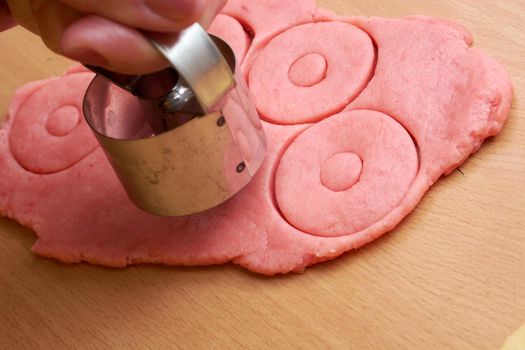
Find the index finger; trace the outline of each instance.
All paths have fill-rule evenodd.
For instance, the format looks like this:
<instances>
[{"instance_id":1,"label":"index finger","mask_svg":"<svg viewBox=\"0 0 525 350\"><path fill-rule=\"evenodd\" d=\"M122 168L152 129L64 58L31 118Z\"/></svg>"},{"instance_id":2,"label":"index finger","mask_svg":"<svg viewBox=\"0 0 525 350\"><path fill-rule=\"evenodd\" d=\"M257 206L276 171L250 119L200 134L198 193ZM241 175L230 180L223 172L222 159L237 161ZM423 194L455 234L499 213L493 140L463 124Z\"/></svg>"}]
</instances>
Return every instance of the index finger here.
<instances>
[{"instance_id":1,"label":"index finger","mask_svg":"<svg viewBox=\"0 0 525 350\"><path fill-rule=\"evenodd\" d=\"M97 1L91 0L62 0L63 2L80 11L101 16L130 27L151 31L166 32L177 32L202 19L208 22L207 17L212 16L213 18L226 2L225 0L112 0ZM207 25L210 23L202 23Z\"/></svg>"}]
</instances>

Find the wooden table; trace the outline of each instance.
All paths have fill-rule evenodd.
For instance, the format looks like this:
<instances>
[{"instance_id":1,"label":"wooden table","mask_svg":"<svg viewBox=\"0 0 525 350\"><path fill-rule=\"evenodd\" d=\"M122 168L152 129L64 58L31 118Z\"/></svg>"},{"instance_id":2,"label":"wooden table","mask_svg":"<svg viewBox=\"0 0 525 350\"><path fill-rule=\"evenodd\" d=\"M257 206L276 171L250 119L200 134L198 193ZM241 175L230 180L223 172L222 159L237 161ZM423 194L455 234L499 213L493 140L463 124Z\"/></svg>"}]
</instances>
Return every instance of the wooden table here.
<instances>
[{"instance_id":1,"label":"wooden table","mask_svg":"<svg viewBox=\"0 0 525 350\"><path fill-rule=\"evenodd\" d=\"M438 182L413 213L392 233L358 251L309 269L305 274L263 278L231 265L207 268L175 268L144 266L115 270L86 265L68 266L34 256L29 250L35 238L31 231L8 220L0 220L0 349L203 349L212 348L335 349L497 349L509 335L525 321L525 116L522 103L525 90L525 36L522 28L525 11L525 1L451 0L434 1L418 0L362 1L326 0L318 3L341 13L395 17L411 14L424 14L454 19L472 30L477 45L506 65L513 78L516 96L511 117L502 134L488 143L462 167L463 175L457 172ZM26 82L60 73L70 62L46 51L35 37L18 29L0 35L0 110L4 112L13 89Z\"/></svg>"}]
</instances>

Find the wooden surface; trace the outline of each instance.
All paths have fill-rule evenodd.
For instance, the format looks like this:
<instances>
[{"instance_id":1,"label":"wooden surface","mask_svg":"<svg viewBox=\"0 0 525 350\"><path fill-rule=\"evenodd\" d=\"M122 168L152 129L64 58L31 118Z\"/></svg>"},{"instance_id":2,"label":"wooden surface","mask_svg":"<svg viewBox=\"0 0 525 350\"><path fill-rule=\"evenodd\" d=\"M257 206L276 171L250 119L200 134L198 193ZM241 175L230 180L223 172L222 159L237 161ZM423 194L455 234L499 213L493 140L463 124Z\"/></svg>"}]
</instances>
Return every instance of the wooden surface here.
<instances>
[{"instance_id":1,"label":"wooden surface","mask_svg":"<svg viewBox=\"0 0 525 350\"><path fill-rule=\"evenodd\" d=\"M525 88L525 35L522 28L525 11L525 1L449 0L436 1L416 0L367 1L327 0L318 3L341 13L396 17L409 14L426 14L454 19L472 30L477 46L483 48L507 67L514 81L515 99L512 115L502 134L488 143L462 167L463 175L457 172L439 182L414 211L394 232L358 251L309 269L303 275L263 278L231 265L207 268L174 268L147 266L116 270L85 265L69 266L34 256L29 250L35 238L32 232L8 220L0 220L0 349L230 349L234 348L313 349L497 349L525 320L525 118L523 107ZM46 51L35 37L17 29L0 35L0 111L5 111L10 94L18 86L26 82L59 73L68 65L67 61Z\"/></svg>"}]
</instances>

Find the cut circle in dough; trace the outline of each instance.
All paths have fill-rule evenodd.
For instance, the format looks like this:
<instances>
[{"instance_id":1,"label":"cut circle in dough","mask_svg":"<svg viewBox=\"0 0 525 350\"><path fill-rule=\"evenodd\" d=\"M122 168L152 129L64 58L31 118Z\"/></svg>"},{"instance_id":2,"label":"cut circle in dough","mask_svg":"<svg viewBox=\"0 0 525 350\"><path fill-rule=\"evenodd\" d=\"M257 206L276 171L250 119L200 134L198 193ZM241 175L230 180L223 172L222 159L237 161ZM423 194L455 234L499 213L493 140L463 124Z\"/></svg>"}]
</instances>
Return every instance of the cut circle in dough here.
<instances>
[{"instance_id":1,"label":"cut circle in dough","mask_svg":"<svg viewBox=\"0 0 525 350\"><path fill-rule=\"evenodd\" d=\"M290 81L297 86L302 87L310 87L321 82L326 77L327 63L323 55L315 53L308 53L298 59L290 66L289 75Z\"/></svg>"},{"instance_id":2,"label":"cut circle in dough","mask_svg":"<svg viewBox=\"0 0 525 350\"><path fill-rule=\"evenodd\" d=\"M343 152L335 155L325 161L321 168L320 176L322 184L329 189L335 192L340 192L348 190L358 182L362 173L363 165L361 158L356 153L350 152Z\"/></svg>"},{"instance_id":3,"label":"cut circle in dough","mask_svg":"<svg viewBox=\"0 0 525 350\"><path fill-rule=\"evenodd\" d=\"M65 136L73 131L80 121L80 113L78 109L73 106L68 105L59 108L50 114L45 124L46 129L51 135L60 137Z\"/></svg>"},{"instance_id":4,"label":"cut circle in dough","mask_svg":"<svg viewBox=\"0 0 525 350\"><path fill-rule=\"evenodd\" d=\"M314 125L298 136L285 152L277 169L275 181L275 196L279 207L286 220L301 231L319 236L332 237L352 234L365 229L381 219L396 207L408 191L417 174L419 165L416 147L410 135L401 124L386 114L368 110L359 110L339 114Z\"/></svg>"},{"instance_id":5,"label":"cut circle in dough","mask_svg":"<svg viewBox=\"0 0 525 350\"><path fill-rule=\"evenodd\" d=\"M249 73L249 84L257 108L266 121L277 124L294 124L316 122L340 111L358 95L370 81L375 59L374 45L368 34L352 24L334 21L304 24L294 27L276 37L259 53Z\"/></svg>"},{"instance_id":6,"label":"cut circle in dough","mask_svg":"<svg viewBox=\"0 0 525 350\"><path fill-rule=\"evenodd\" d=\"M31 172L39 174L51 174L66 170L84 158L97 148L98 144L80 114L82 99L90 81L87 77L91 77L91 73L80 73L65 76L59 79L51 80L42 87L28 96L17 111L9 137L9 143L13 156L20 165Z\"/></svg>"}]
</instances>

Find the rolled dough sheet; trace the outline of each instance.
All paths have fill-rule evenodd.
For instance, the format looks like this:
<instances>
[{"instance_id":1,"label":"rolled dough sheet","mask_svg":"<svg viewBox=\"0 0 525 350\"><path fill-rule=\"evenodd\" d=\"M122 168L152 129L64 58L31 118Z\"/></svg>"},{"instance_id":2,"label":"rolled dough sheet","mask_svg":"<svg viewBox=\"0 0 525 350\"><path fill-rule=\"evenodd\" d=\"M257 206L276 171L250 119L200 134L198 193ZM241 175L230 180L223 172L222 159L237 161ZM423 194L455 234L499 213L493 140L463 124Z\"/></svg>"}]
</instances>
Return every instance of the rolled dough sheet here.
<instances>
[{"instance_id":1,"label":"rolled dough sheet","mask_svg":"<svg viewBox=\"0 0 525 350\"><path fill-rule=\"evenodd\" d=\"M471 48L472 38L467 30L451 22L425 17L393 19L336 16L307 0L231 0L209 30L230 43L246 79L263 122L269 145L265 162L255 178L242 192L222 205L204 213L178 218L161 218L144 213L131 204L81 115L82 96L93 75L76 67L63 76L29 84L19 89L12 99L0 137L0 213L34 229L38 238L32 250L41 255L71 263L86 262L118 267L142 263L159 263L173 265L206 265L233 262L255 272L269 275L303 270L310 265L335 258L350 250L358 248L391 230L413 209L433 183L459 166L489 137L499 133L510 110L512 91L510 78L502 66L478 49Z\"/></svg>"}]
</instances>

